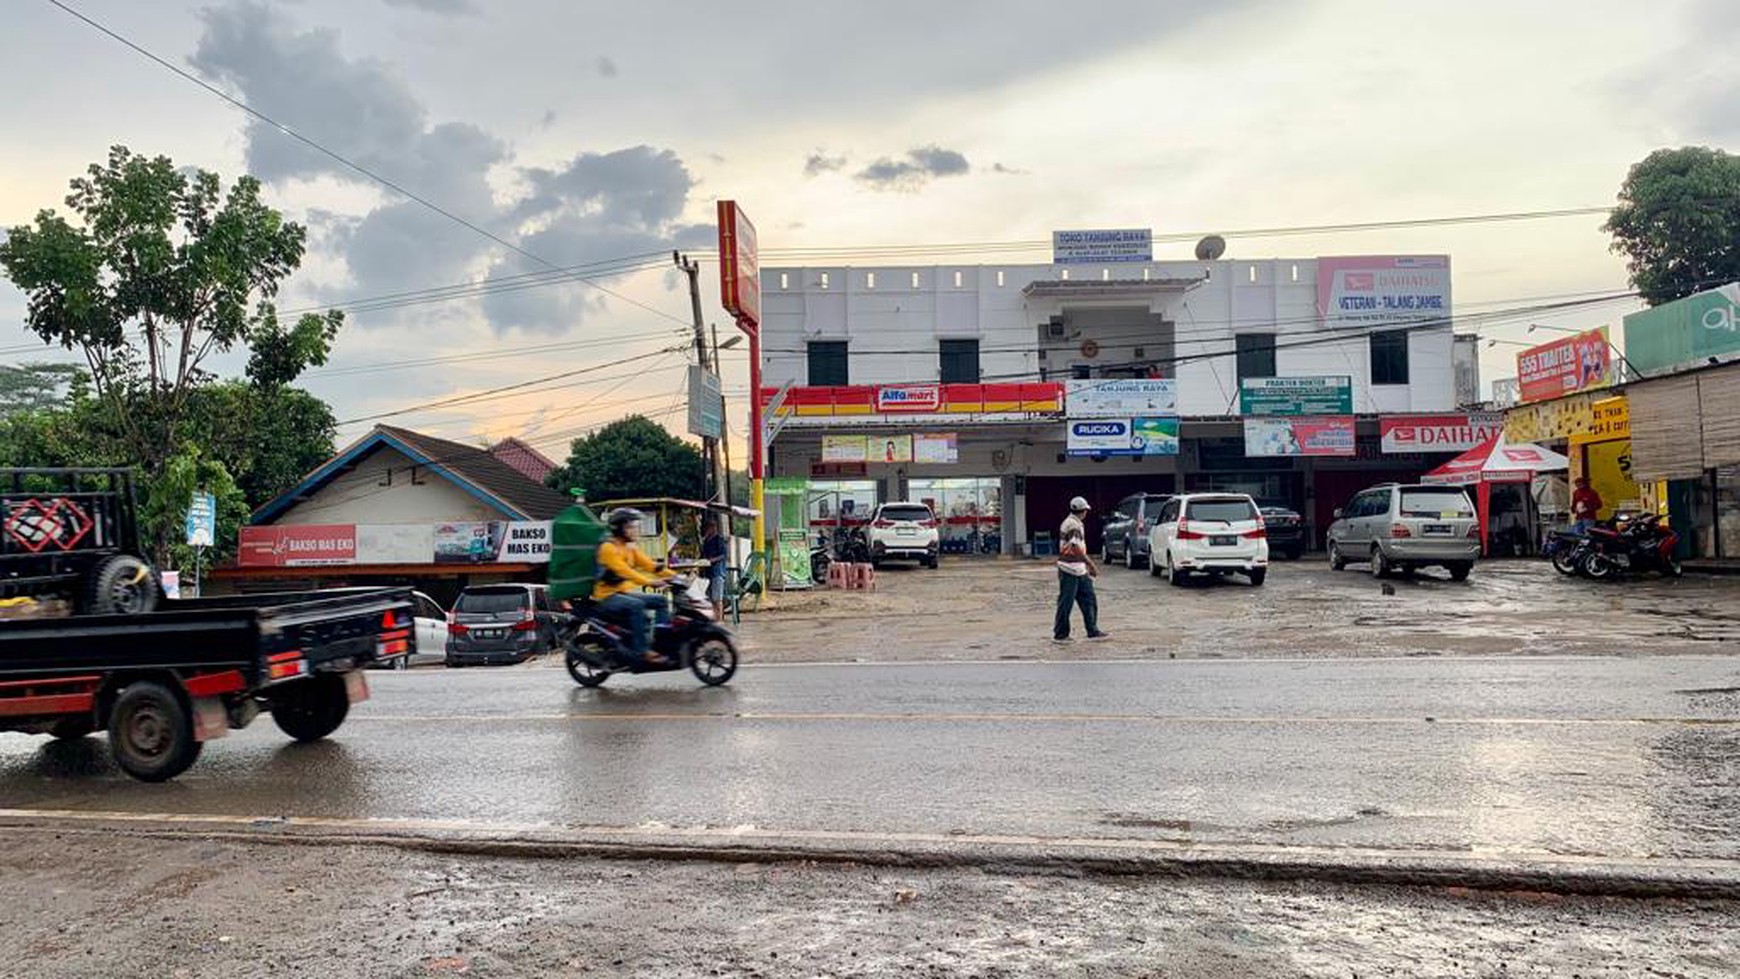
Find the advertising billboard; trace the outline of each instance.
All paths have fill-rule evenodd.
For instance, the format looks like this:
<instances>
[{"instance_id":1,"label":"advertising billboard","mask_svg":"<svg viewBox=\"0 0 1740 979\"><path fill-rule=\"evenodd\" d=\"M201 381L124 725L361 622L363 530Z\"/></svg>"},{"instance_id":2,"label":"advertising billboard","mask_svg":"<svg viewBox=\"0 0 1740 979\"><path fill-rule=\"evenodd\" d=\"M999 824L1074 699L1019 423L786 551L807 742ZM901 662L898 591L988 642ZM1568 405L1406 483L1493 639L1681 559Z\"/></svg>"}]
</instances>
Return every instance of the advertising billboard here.
<instances>
[{"instance_id":1,"label":"advertising billboard","mask_svg":"<svg viewBox=\"0 0 1740 979\"><path fill-rule=\"evenodd\" d=\"M1526 403L1556 398L1590 389L1608 386L1611 382L1613 365L1606 327L1562 337L1517 353L1518 384L1521 400Z\"/></svg>"},{"instance_id":2,"label":"advertising billboard","mask_svg":"<svg viewBox=\"0 0 1740 979\"><path fill-rule=\"evenodd\" d=\"M1732 283L1625 316L1622 322L1626 359L1634 371L1647 375L1706 364L1710 357L1720 357L1740 352L1740 283Z\"/></svg>"},{"instance_id":3,"label":"advertising billboard","mask_svg":"<svg viewBox=\"0 0 1740 979\"><path fill-rule=\"evenodd\" d=\"M242 566L265 567L288 567L354 564L356 560L356 528L352 525L273 525L241 528L238 561Z\"/></svg>"},{"instance_id":4,"label":"advertising billboard","mask_svg":"<svg viewBox=\"0 0 1740 979\"><path fill-rule=\"evenodd\" d=\"M883 463L904 463L912 461L913 444L912 435L879 435L869 437L871 461Z\"/></svg>"},{"instance_id":5,"label":"advertising billboard","mask_svg":"<svg viewBox=\"0 0 1740 979\"><path fill-rule=\"evenodd\" d=\"M1179 418L1156 416L1117 419L1073 420L1067 423L1066 453L1071 456L1126 456L1177 455L1179 450Z\"/></svg>"},{"instance_id":6,"label":"advertising billboard","mask_svg":"<svg viewBox=\"0 0 1740 979\"><path fill-rule=\"evenodd\" d=\"M1065 407L1067 417L1074 418L1120 417L1170 415L1177 414L1177 382L1172 379L1087 379L1067 381Z\"/></svg>"},{"instance_id":7,"label":"advertising billboard","mask_svg":"<svg viewBox=\"0 0 1740 979\"><path fill-rule=\"evenodd\" d=\"M1152 229L1097 229L1053 231L1053 244L1054 264L1122 263L1143 263L1152 261Z\"/></svg>"},{"instance_id":8,"label":"advertising billboard","mask_svg":"<svg viewBox=\"0 0 1740 979\"><path fill-rule=\"evenodd\" d=\"M822 461L830 463L862 463L868 460L868 442L865 435L824 435L822 441Z\"/></svg>"},{"instance_id":9,"label":"advertising billboard","mask_svg":"<svg viewBox=\"0 0 1740 979\"><path fill-rule=\"evenodd\" d=\"M704 438L721 438L723 430L723 404L720 380L718 376L695 365L687 367L687 429L689 433Z\"/></svg>"},{"instance_id":10,"label":"advertising billboard","mask_svg":"<svg viewBox=\"0 0 1740 979\"><path fill-rule=\"evenodd\" d=\"M1258 378L1246 378L1241 381L1240 396L1240 412L1245 415L1344 415L1353 413L1352 381L1350 375L1330 376Z\"/></svg>"},{"instance_id":11,"label":"advertising billboard","mask_svg":"<svg viewBox=\"0 0 1740 979\"><path fill-rule=\"evenodd\" d=\"M1407 454L1427 452L1459 452L1466 451L1503 432L1504 420L1501 413L1384 416L1379 420L1381 452L1385 454Z\"/></svg>"},{"instance_id":12,"label":"advertising billboard","mask_svg":"<svg viewBox=\"0 0 1740 979\"><path fill-rule=\"evenodd\" d=\"M1244 419L1245 453L1247 457L1331 456L1355 456L1357 447L1355 421L1352 417L1265 417Z\"/></svg>"},{"instance_id":13,"label":"advertising billboard","mask_svg":"<svg viewBox=\"0 0 1740 979\"><path fill-rule=\"evenodd\" d=\"M1317 304L1319 316L1325 328L1370 328L1401 327L1443 320L1447 327L1451 309L1449 256L1350 256L1318 258Z\"/></svg>"},{"instance_id":14,"label":"advertising billboard","mask_svg":"<svg viewBox=\"0 0 1740 979\"><path fill-rule=\"evenodd\" d=\"M956 433L923 433L913 435L913 461L922 464L953 464L958 462L958 442Z\"/></svg>"},{"instance_id":15,"label":"advertising billboard","mask_svg":"<svg viewBox=\"0 0 1740 979\"><path fill-rule=\"evenodd\" d=\"M720 262L722 306L734 316L739 327L747 334L757 334L761 320L760 289L757 236L753 225L735 201L721 200L717 206L718 239Z\"/></svg>"}]
</instances>

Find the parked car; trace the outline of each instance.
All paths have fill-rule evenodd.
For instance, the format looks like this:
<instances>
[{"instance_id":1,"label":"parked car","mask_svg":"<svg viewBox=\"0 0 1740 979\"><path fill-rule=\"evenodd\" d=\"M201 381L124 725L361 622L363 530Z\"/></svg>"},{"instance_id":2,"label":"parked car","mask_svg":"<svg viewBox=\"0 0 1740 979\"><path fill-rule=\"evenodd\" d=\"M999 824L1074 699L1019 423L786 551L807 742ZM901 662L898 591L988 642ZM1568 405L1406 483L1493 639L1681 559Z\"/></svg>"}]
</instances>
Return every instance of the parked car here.
<instances>
[{"instance_id":1,"label":"parked car","mask_svg":"<svg viewBox=\"0 0 1740 979\"><path fill-rule=\"evenodd\" d=\"M1165 502L1150 533L1151 575L1166 575L1174 586L1182 586L1193 573L1220 577L1232 573L1244 574L1253 586L1263 585L1269 562L1269 548L1264 520L1251 496L1240 494L1208 493L1180 495Z\"/></svg>"},{"instance_id":2,"label":"parked car","mask_svg":"<svg viewBox=\"0 0 1740 979\"><path fill-rule=\"evenodd\" d=\"M1336 519L1327 532L1327 550L1331 568L1339 571L1350 563L1369 562L1374 577L1386 577L1398 570L1408 573L1433 565L1445 568L1455 581L1467 579L1480 551L1479 524L1474 506L1460 488L1449 486L1382 484L1357 493L1346 507L1335 511Z\"/></svg>"},{"instance_id":3,"label":"parked car","mask_svg":"<svg viewBox=\"0 0 1740 979\"><path fill-rule=\"evenodd\" d=\"M876 509L868 529L868 539L872 564L879 568L886 559L903 559L914 560L931 569L937 568L940 538L937 520L927 504L915 502L893 502L883 504Z\"/></svg>"},{"instance_id":4,"label":"parked car","mask_svg":"<svg viewBox=\"0 0 1740 979\"><path fill-rule=\"evenodd\" d=\"M412 611L415 641L414 651L408 655L379 660L370 665L377 668L404 669L412 666L443 663L448 635L448 615L434 599L418 590L411 593L413 605ZM331 592L354 593L379 591L375 586L361 586L325 590Z\"/></svg>"},{"instance_id":5,"label":"parked car","mask_svg":"<svg viewBox=\"0 0 1740 979\"><path fill-rule=\"evenodd\" d=\"M1267 504L1259 506L1259 511L1264 519L1271 555L1279 554L1290 560L1298 560L1306 548L1305 527L1301 514L1285 506Z\"/></svg>"},{"instance_id":6,"label":"parked car","mask_svg":"<svg viewBox=\"0 0 1740 979\"><path fill-rule=\"evenodd\" d=\"M519 663L532 656L550 651L554 646L558 622L564 617L551 606L546 586L530 584L497 584L468 587L462 592L448 617L445 662L448 667Z\"/></svg>"},{"instance_id":7,"label":"parked car","mask_svg":"<svg viewBox=\"0 0 1740 979\"><path fill-rule=\"evenodd\" d=\"M1170 494L1140 493L1125 497L1106 517L1102 532L1102 564L1109 564L1115 559L1122 561L1127 568L1134 569L1147 565L1149 561L1149 531L1165 502L1173 498Z\"/></svg>"}]
</instances>

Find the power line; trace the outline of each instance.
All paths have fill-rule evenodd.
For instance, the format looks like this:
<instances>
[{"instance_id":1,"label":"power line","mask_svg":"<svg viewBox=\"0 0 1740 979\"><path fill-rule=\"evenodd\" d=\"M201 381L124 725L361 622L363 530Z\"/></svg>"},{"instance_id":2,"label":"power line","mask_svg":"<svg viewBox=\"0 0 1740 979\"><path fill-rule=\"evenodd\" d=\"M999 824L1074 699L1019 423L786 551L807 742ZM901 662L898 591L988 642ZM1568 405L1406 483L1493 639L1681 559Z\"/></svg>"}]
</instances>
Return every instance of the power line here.
<instances>
[{"instance_id":1,"label":"power line","mask_svg":"<svg viewBox=\"0 0 1740 979\"><path fill-rule=\"evenodd\" d=\"M622 346L643 340L660 339L677 339L681 334L673 330L659 330L621 336L508 348L488 349L474 353L457 354L415 359L317 369L305 372L306 377L332 377L458 363L466 363L532 354L544 354L601 347Z\"/></svg>"},{"instance_id":2,"label":"power line","mask_svg":"<svg viewBox=\"0 0 1740 979\"><path fill-rule=\"evenodd\" d=\"M50 4L144 57L286 135L353 171L515 253L552 269L560 268L553 263L495 234L371 169L353 161L154 53L60 0L46 0ZM621 294L587 278L576 276L575 280L636 306L687 325L687 321Z\"/></svg>"}]
</instances>

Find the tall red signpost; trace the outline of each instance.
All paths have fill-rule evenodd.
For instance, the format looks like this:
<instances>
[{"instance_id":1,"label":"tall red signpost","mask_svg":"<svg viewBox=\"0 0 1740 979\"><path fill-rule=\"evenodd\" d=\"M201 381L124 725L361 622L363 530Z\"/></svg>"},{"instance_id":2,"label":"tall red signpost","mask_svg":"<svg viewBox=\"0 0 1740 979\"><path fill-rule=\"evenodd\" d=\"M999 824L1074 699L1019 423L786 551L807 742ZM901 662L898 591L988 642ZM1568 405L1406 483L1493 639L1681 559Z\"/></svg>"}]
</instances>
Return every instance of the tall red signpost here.
<instances>
[{"instance_id":1,"label":"tall red signpost","mask_svg":"<svg viewBox=\"0 0 1740 979\"><path fill-rule=\"evenodd\" d=\"M757 512L753 528L754 548L768 551L764 511L764 465L765 451L762 412L761 346L759 330L761 320L760 287L756 232L753 225L734 200L720 200L717 206L722 305L735 319L737 326L748 337L750 364L750 455L751 505Z\"/></svg>"}]
</instances>

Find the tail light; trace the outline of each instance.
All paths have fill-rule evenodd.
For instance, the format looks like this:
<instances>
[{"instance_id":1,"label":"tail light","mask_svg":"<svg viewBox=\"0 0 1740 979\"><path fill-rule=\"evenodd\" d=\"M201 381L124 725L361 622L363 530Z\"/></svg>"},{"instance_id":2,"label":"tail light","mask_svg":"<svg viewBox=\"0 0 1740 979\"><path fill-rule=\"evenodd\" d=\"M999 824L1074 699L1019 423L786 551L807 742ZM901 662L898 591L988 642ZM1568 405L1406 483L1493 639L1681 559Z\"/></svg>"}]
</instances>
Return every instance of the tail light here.
<instances>
[{"instance_id":1,"label":"tail light","mask_svg":"<svg viewBox=\"0 0 1740 979\"><path fill-rule=\"evenodd\" d=\"M1257 528L1243 532L1240 536L1246 539L1266 539L1267 535L1265 526L1259 525Z\"/></svg>"},{"instance_id":2,"label":"tail light","mask_svg":"<svg viewBox=\"0 0 1740 979\"><path fill-rule=\"evenodd\" d=\"M878 519L873 521L871 525L875 528L880 529L889 529L895 526L892 520Z\"/></svg>"},{"instance_id":3,"label":"tail light","mask_svg":"<svg viewBox=\"0 0 1740 979\"><path fill-rule=\"evenodd\" d=\"M521 618L511 626L512 631L519 632L528 632L535 631L537 627L537 621L535 612L528 608L521 611Z\"/></svg>"},{"instance_id":4,"label":"tail light","mask_svg":"<svg viewBox=\"0 0 1740 979\"><path fill-rule=\"evenodd\" d=\"M1392 538L1410 538L1413 536L1412 532L1407 526L1400 524L1394 524L1389 531Z\"/></svg>"},{"instance_id":5,"label":"tail light","mask_svg":"<svg viewBox=\"0 0 1740 979\"><path fill-rule=\"evenodd\" d=\"M1146 534L1148 530L1148 523L1146 518L1138 518L1136 525L1137 534Z\"/></svg>"},{"instance_id":6,"label":"tail light","mask_svg":"<svg viewBox=\"0 0 1740 979\"><path fill-rule=\"evenodd\" d=\"M938 525L938 521L934 519L926 519L918 522L920 527L928 529L935 529Z\"/></svg>"},{"instance_id":7,"label":"tail light","mask_svg":"<svg viewBox=\"0 0 1740 979\"><path fill-rule=\"evenodd\" d=\"M448 625L448 632L450 636L466 636L469 632L469 628L467 625L450 621Z\"/></svg>"},{"instance_id":8,"label":"tail light","mask_svg":"<svg viewBox=\"0 0 1740 979\"><path fill-rule=\"evenodd\" d=\"M1176 535L1176 539L1181 540L1199 540L1204 539L1206 535L1191 528L1189 524L1181 520L1177 528Z\"/></svg>"}]
</instances>

